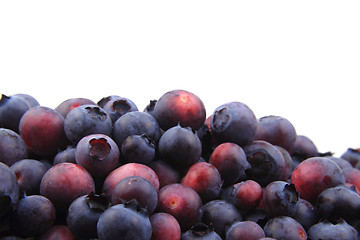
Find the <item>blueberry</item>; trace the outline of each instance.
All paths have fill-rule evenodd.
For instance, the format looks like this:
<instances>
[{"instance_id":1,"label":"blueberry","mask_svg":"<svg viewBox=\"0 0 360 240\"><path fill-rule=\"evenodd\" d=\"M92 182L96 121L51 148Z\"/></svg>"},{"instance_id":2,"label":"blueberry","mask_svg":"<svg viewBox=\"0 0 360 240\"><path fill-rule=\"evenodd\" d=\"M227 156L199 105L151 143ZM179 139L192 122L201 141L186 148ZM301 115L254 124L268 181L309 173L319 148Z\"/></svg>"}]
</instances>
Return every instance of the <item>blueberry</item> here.
<instances>
[{"instance_id":1,"label":"blueberry","mask_svg":"<svg viewBox=\"0 0 360 240\"><path fill-rule=\"evenodd\" d=\"M217 107L214 111L212 115L211 122L211 132L216 140L221 143L226 142L232 142L237 144L243 146L251 142L255 137L257 126L257 120L252 110L248 106L243 103L239 102L230 102Z\"/></svg>"},{"instance_id":2,"label":"blueberry","mask_svg":"<svg viewBox=\"0 0 360 240\"><path fill-rule=\"evenodd\" d=\"M283 156L279 150L273 145L265 141L261 140L254 140L254 141L243 147L246 155L247 159L251 166L251 168L245 170L248 179L251 179L258 182L262 186L264 187L270 183L270 182L279 180L282 175L285 165L285 161Z\"/></svg>"},{"instance_id":3,"label":"blueberry","mask_svg":"<svg viewBox=\"0 0 360 240\"><path fill-rule=\"evenodd\" d=\"M354 190L346 187L347 186L338 186L329 188L320 193L317 199L316 204L319 213L321 217L326 218L331 221L337 220L341 218L347 221L349 221L358 217L360 213L360 197L358 193Z\"/></svg>"},{"instance_id":4,"label":"blueberry","mask_svg":"<svg viewBox=\"0 0 360 240\"><path fill-rule=\"evenodd\" d=\"M156 143L159 141L160 135L160 128L157 122L153 116L145 112L133 111L134 112L129 112L120 117L114 124L113 129L113 137L114 141L118 144L119 148L121 148L122 143L128 136L135 135L144 135Z\"/></svg>"},{"instance_id":5,"label":"blueberry","mask_svg":"<svg viewBox=\"0 0 360 240\"><path fill-rule=\"evenodd\" d=\"M258 119L257 131L255 139L259 140L263 140L268 142L274 145L280 146L287 150L287 151L291 151L295 143L297 135L294 127L291 122L287 119L283 117L279 116L269 115Z\"/></svg>"},{"instance_id":6,"label":"blueberry","mask_svg":"<svg viewBox=\"0 0 360 240\"><path fill-rule=\"evenodd\" d=\"M201 99L193 93L188 91L178 89L180 90L174 90L167 92L161 96L155 105L153 113L161 128L165 131L174 126L179 125L183 127L189 127L194 131L200 128L204 123L206 116L206 112L205 107Z\"/></svg>"},{"instance_id":7,"label":"blueberry","mask_svg":"<svg viewBox=\"0 0 360 240\"><path fill-rule=\"evenodd\" d=\"M142 177L136 176L131 176L123 179L118 182L112 192L111 197L111 204L114 205L122 203L127 202L134 199L138 202L139 206L147 210L148 213L153 213L157 205L158 201L158 194L155 188L149 181Z\"/></svg>"},{"instance_id":8,"label":"blueberry","mask_svg":"<svg viewBox=\"0 0 360 240\"><path fill-rule=\"evenodd\" d=\"M306 240L307 238L307 234L301 224L294 219L288 216L281 216L273 218L272 218L268 221L264 227L265 236L267 237L271 237L280 240Z\"/></svg>"},{"instance_id":9,"label":"blueberry","mask_svg":"<svg viewBox=\"0 0 360 240\"><path fill-rule=\"evenodd\" d=\"M17 133L12 130L4 128L0 128L0 162L4 163L9 166L10 166L17 161L24 159L28 157L28 151L27 147L25 143L18 133Z\"/></svg>"},{"instance_id":10,"label":"blueberry","mask_svg":"<svg viewBox=\"0 0 360 240\"><path fill-rule=\"evenodd\" d=\"M266 212L272 217L279 216L294 216L296 211L299 206L299 194L296 190L294 185L283 181L274 181L267 185L263 192L262 199L262 203Z\"/></svg>"},{"instance_id":11,"label":"blueberry","mask_svg":"<svg viewBox=\"0 0 360 240\"><path fill-rule=\"evenodd\" d=\"M195 163L199 161L202 152L201 143L197 135L192 132L190 128L184 128L178 125L179 126L172 127L164 132L160 139L158 146L160 155L162 159L166 161L171 165L181 169L186 169Z\"/></svg>"},{"instance_id":12,"label":"blueberry","mask_svg":"<svg viewBox=\"0 0 360 240\"><path fill-rule=\"evenodd\" d=\"M31 108L28 102L22 98L21 97L11 96L7 96L3 94L0 97L0 128L6 128L14 131L15 132L19 133L19 125L21 118L25 112Z\"/></svg>"},{"instance_id":13,"label":"blueberry","mask_svg":"<svg viewBox=\"0 0 360 240\"><path fill-rule=\"evenodd\" d=\"M19 161L10 166L11 169L15 174L17 178L20 191L26 194L27 195L40 194L40 183L43 176L48 169L48 167L42 162L37 160L31 159L23 159Z\"/></svg>"},{"instance_id":14,"label":"blueberry","mask_svg":"<svg viewBox=\"0 0 360 240\"><path fill-rule=\"evenodd\" d=\"M102 107L107 113L110 117L112 121L112 123L115 123L117 119L118 119L125 114L129 112L135 111L139 111L135 103L130 100L130 99L122 97L113 97L105 103L106 104Z\"/></svg>"},{"instance_id":15,"label":"blueberry","mask_svg":"<svg viewBox=\"0 0 360 240\"><path fill-rule=\"evenodd\" d=\"M313 225L309 230L308 232L308 236L310 240L324 240L322 239L331 240L358 240L359 238L358 231L357 233L356 229L343 220L339 220L338 222L333 223L329 221L325 220Z\"/></svg>"},{"instance_id":16,"label":"blueberry","mask_svg":"<svg viewBox=\"0 0 360 240\"><path fill-rule=\"evenodd\" d=\"M90 105L86 104L75 108L68 113L65 119L64 123L64 127L65 133L68 138L72 143L76 144L84 137L91 134L102 134L110 136L112 131L112 123L110 118L106 112L103 109L96 105Z\"/></svg>"},{"instance_id":17,"label":"blueberry","mask_svg":"<svg viewBox=\"0 0 360 240\"><path fill-rule=\"evenodd\" d=\"M119 162L120 152L118 147L114 140L108 136L104 134L91 134L82 138L78 143L76 147L75 153L75 157L76 163L86 169L94 178L101 177L105 177L113 170L119 166Z\"/></svg>"},{"instance_id":18,"label":"blueberry","mask_svg":"<svg viewBox=\"0 0 360 240\"><path fill-rule=\"evenodd\" d=\"M59 104L54 110L58 112L65 118L66 118L67 114L73 109L82 105L95 105L95 104L92 100L85 98L72 98L68 99Z\"/></svg>"},{"instance_id":19,"label":"blueberry","mask_svg":"<svg viewBox=\"0 0 360 240\"><path fill-rule=\"evenodd\" d=\"M43 233L45 231L54 224L56 216L55 208L51 201L47 198L43 196L39 195L32 195L23 198L20 200L12 215L11 220L11 225L14 231L19 235L23 237L34 237L39 234Z\"/></svg>"},{"instance_id":20,"label":"blueberry","mask_svg":"<svg viewBox=\"0 0 360 240\"><path fill-rule=\"evenodd\" d=\"M0 218L2 217L11 211L17 204L19 200L19 188L17 179L13 171L8 166L3 163L0 162L0 214Z\"/></svg>"},{"instance_id":21,"label":"blueberry","mask_svg":"<svg viewBox=\"0 0 360 240\"><path fill-rule=\"evenodd\" d=\"M218 234L205 224L203 223L198 223L190 228L190 229L182 234L181 239L182 240L220 240L222 239Z\"/></svg>"},{"instance_id":22,"label":"blueberry","mask_svg":"<svg viewBox=\"0 0 360 240\"><path fill-rule=\"evenodd\" d=\"M264 231L261 226L256 223L252 221L240 221L233 224L232 224L230 228L227 230L226 235L226 240L257 240L263 237L265 237L265 235Z\"/></svg>"},{"instance_id":23,"label":"blueberry","mask_svg":"<svg viewBox=\"0 0 360 240\"><path fill-rule=\"evenodd\" d=\"M202 222L213 227L215 232L219 234L221 237L225 237L227 231L233 223L238 221L242 221L242 216L238 209L232 204L224 200L214 200L205 204L202 208Z\"/></svg>"},{"instance_id":24,"label":"blueberry","mask_svg":"<svg viewBox=\"0 0 360 240\"><path fill-rule=\"evenodd\" d=\"M69 207L67 216L66 221L67 225L73 234L80 239L84 239L97 238L97 223L100 217L105 210L109 208L110 204L104 196L93 194L95 193L89 193L91 194L81 196L74 200Z\"/></svg>"},{"instance_id":25,"label":"blueberry","mask_svg":"<svg viewBox=\"0 0 360 240\"><path fill-rule=\"evenodd\" d=\"M134 162L143 164L147 165L155 159L156 146L154 142L144 134L142 135L131 135L126 138L122 143L121 148L121 155L124 159L125 158L124 162Z\"/></svg>"},{"instance_id":26,"label":"blueberry","mask_svg":"<svg viewBox=\"0 0 360 240\"><path fill-rule=\"evenodd\" d=\"M135 202L129 202L131 203L119 204L115 205L107 209L100 217L97 224L97 228L98 236L99 240L107 240L118 239L120 238L126 240L150 240L152 234L152 230L150 221L146 211L142 210Z\"/></svg>"}]
</instances>

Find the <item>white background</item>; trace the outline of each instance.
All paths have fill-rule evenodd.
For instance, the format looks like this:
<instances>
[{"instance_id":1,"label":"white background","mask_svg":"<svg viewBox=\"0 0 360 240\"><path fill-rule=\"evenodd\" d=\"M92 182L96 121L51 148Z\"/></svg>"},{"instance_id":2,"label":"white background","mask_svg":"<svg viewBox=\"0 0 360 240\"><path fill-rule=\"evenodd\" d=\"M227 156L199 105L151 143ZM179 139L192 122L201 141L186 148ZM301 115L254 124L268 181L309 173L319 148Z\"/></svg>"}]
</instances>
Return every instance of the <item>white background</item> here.
<instances>
[{"instance_id":1,"label":"white background","mask_svg":"<svg viewBox=\"0 0 360 240\"><path fill-rule=\"evenodd\" d=\"M157 99L166 92L175 89L185 89L199 96L205 104L208 117L218 105L231 101L239 101L248 105L258 118L268 115L283 116L293 123L298 133L310 137L321 152L332 151L337 157L350 148L360 148L359 79L360 81L360 1L268 1L186 1L136 1L49 1L42 1L0 1L0 93L7 95L18 93L26 93L35 97L41 105L53 108L68 98L82 97L97 101L108 95L118 95L132 99L141 111L151 99Z\"/></svg>"}]
</instances>

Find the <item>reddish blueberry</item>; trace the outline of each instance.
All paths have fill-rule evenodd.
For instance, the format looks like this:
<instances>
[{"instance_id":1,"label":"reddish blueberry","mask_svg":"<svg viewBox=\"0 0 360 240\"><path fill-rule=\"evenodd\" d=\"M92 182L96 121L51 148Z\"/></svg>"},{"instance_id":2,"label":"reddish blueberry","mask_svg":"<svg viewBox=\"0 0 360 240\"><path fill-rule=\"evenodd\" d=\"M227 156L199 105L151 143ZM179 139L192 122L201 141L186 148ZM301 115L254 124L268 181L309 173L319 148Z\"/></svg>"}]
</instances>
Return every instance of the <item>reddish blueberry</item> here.
<instances>
[{"instance_id":1,"label":"reddish blueberry","mask_svg":"<svg viewBox=\"0 0 360 240\"><path fill-rule=\"evenodd\" d=\"M199 97L192 93L188 91L184 90L172 90L162 95L155 105L153 113L160 126L164 131L179 124L183 127L189 127L193 130L199 129L204 123L206 116L206 112L205 107L203 103Z\"/></svg>"},{"instance_id":2,"label":"reddish blueberry","mask_svg":"<svg viewBox=\"0 0 360 240\"><path fill-rule=\"evenodd\" d=\"M223 143L217 146L213 151L209 159L209 163L215 166L218 170L224 182L224 186L228 186L237 182L237 181L241 181L246 179L246 175L245 170L251 167L242 148L238 145L234 143Z\"/></svg>"},{"instance_id":3,"label":"reddish blueberry","mask_svg":"<svg viewBox=\"0 0 360 240\"><path fill-rule=\"evenodd\" d=\"M150 217L150 221L152 228L152 234L151 239L154 240L180 240L181 234L181 229L179 224L175 217L167 213L161 212L153 214Z\"/></svg>"},{"instance_id":4,"label":"reddish blueberry","mask_svg":"<svg viewBox=\"0 0 360 240\"><path fill-rule=\"evenodd\" d=\"M296 190L300 193L300 197L314 204L319 194L327 188L345 184L345 178L343 172L337 164L333 161L325 157L313 157L305 160L300 163L294 170L291 177L291 181L295 186Z\"/></svg>"},{"instance_id":5,"label":"reddish blueberry","mask_svg":"<svg viewBox=\"0 0 360 240\"><path fill-rule=\"evenodd\" d=\"M90 174L82 167L78 165L71 163L60 163L50 168L44 175L41 181L40 186L40 194L46 197L51 200L55 207L57 211L62 212L66 212L71 202L80 196L92 193L90 192L95 192L95 186L94 181Z\"/></svg>"},{"instance_id":6,"label":"reddish blueberry","mask_svg":"<svg viewBox=\"0 0 360 240\"><path fill-rule=\"evenodd\" d=\"M199 162L192 165L189 169L186 174L181 181L182 184L191 188L197 192L201 198L204 203L216 199L220 195L222 186L222 182L221 177L216 167L209 163L205 162Z\"/></svg>"},{"instance_id":7,"label":"reddish blueberry","mask_svg":"<svg viewBox=\"0 0 360 240\"><path fill-rule=\"evenodd\" d=\"M157 192L159 191L159 179L154 171L149 167L145 165L137 163L128 163L126 164L121 166L112 171L106 178L104 182L102 191L110 200L113 190L117 184L119 182L126 177L137 176L145 178L147 180L153 185Z\"/></svg>"},{"instance_id":8,"label":"reddish blueberry","mask_svg":"<svg viewBox=\"0 0 360 240\"><path fill-rule=\"evenodd\" d=\"M24 141L27 146L29 150L41 156L49 156L54 155L61 149L65 148L67 141L66 136L64 130L64 119L59 113L54 110L47 107L37 106L30 109L25 113L21 119L19 126L20 135Z\"/></svg>"},{"instance_id":9,"label":"reddish blueberry","mask_svg":"<svg viewBox=\"0 0 360 240\"><path fill-rule=\"evenodd\" d=\"M165 212L174 216L180 224L182 232L189 230L191 226L192 226L201 221L201 217L202 213L201 208L203 205L200 196L191 188L181 184L177 183L173 184L170 184L160 189L157 208L158 212Z\"/></svg>"},{"instance_id":10,"label":"reddish blueberry","mask_svg":"<svg viewBox=\"0 0 360 240\"><path fill-rule=\"evenodd\" d=\"M84 105L90 104L91 105L95 105L95 103L91 100L87 98L72 98L68 99L59 104L54 110L60 113L63 117L64 118L66 118L67 114L72 110L77 107Z\"/></svg>"}]
</instances>

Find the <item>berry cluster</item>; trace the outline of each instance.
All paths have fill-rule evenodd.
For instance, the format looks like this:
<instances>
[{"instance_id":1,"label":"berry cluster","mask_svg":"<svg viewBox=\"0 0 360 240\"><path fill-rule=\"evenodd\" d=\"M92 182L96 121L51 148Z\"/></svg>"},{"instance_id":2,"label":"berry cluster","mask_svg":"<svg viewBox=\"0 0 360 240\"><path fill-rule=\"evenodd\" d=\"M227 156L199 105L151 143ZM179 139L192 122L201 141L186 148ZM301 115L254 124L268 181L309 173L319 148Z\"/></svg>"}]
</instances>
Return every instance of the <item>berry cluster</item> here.
<instances>
[{"instance_id":1,"label":"berry cluster","mask_svg":"<svg viewBox=\"0 0 360 240\"><path fill-rule=\"evenodd\" d=\"M157 100L152 100L144 110L140 111L130 99L114 95L103 98L96 103L87 98L75 98L66 100L53 109L41 106L33 96L26 94L2 95L0 101L0 239L122 239L135 240L224 239L229 240L292 239L359 239L360 221L360 149L349 149L340 157L335 157L330 153L320 153L310 138L298 134L290 121L283 117L274 115L257 118L254 113L246 104L236 101L222 104L207 117L203 102L194 94L185 90L172 90L164 94Z\"/></svg>"}]
</instances>

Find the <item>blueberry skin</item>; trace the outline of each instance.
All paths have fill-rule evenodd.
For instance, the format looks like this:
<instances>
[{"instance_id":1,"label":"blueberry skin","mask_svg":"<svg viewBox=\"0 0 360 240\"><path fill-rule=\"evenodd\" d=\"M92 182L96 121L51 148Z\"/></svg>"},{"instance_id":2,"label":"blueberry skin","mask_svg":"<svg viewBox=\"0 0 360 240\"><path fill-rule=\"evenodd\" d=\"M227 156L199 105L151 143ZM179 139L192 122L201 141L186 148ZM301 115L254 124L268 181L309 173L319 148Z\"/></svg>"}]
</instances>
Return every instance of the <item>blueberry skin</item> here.
<instances>
[{"instance_id":1,"label":"blueberry skin","mask_svg":"<svg viewBox=\"0 0 360 240\"><path fill-rule=\"evenodd\" d=\"M40 194L40 183L43 176L48 169L48 167L42 162L37 160L31 159L23 159L13 164L10 168L15 174L17 177L20 191L26 193L24 194L28 195Z\"/></svg>"},{"instance_id":2,"label":"blueberry skin","mask_svg":"<svg viewBox=\"0 0 360 240\"><path fill-rule=\"evenodd\" d=\"M97 223L102 213L109 207L109 203L105 197L101 196L92 193L90 194L81 196L74 200L69 207L66 222L69 228L73 234L77 237L81 239L86 239L97 238Z\"/></svg>"},{"instance_id":3,"label":"blueberry skin","mask_svg":"<svg viewBox=\"0 0 360 240\"><path fill-rule=\"evenodd\" d=\"M212 224L214 231L222 237L225 237L227 231L232 224L243 219L239 211L233 204L228 202L224 200L214 200L205 204L202 208L202 222L208 225Z\"/></svg>"},{"instance_id":4,"label":"blueberry skin","mask_svg":"<svg viewBox=\"0 0 360 240\"><path fill-rule=\"evenodd\" d=\"M230 102L220 106L216 108L212 115L211 120L211 132L216 140L221 143L226 142L232 142L237 144L243 146L251 142L255 138L257 127L257 120L252 110L246 105L240 102Z\"/></svg>"},{"instance_id":5,"label":"blueberry skin","mask_svg":"<svg viewBox=\"0 0 360 240\"><path fill-rule=\"evenodd\" d=\"M14 97L19 97L25 100L30 106L31 107L39 106L40 104L37 100L36 98L31 95L23 93L20 93L12 95Z\"/></svg>"},{"instance_id":6,"label":"blueberry skin","mask_svg":"<svg viewBox=\"0 0 360 240\"><path fill-rule=\"evenodd\" d=\"M333 220L337 220L341 218L347 221L349 221L358 217L360 213L360 197L358 193L354 190L346 187L347 186L339 185L341 186L332 187L325 190L319 194L316 204L319 213L322 217L326 218L331 221Z\"/></svg>"},{"instance_id":7,"label":"blueberry skin","mask_svg":"<svg viewBox=\"0 0 360 240\"><path fill-rule=\"evenodd\" d=\"M181 239L182 240L221 240L222 238L214 231L209 228L206 224L202 223L198 223L190 228L190 229L182 234Z\"/></svg>"},{"instance_id":8,"label":"blueberry skin","mask_svg":"<svg viewBox=\"0 0 360 240\"><path fill-rule=\"evenodd\" d=\"M107 209L100 217L98 221L97 226L98 236L99 240L114 240L118 239L129 240L151 240L152 230L151 224L146 212L131 205L125 204L117 204Z\"/></svg>"},{"instance_id":9,"label":"blueberry skin","mask_svg":"<svg viewBox=\"0 0 360 240\"><path fill-rule=\"evenodd\" d=\"M126 162L134 162L143 164L148 165L155 157L155 147L156 149L155 143L150 140L146 135L131 135L126 138L122 143L121 148L121 154L126 160Z\"/></svg>"},{"instance_id":10,"label":"blueberry skin","mask_svg":"<svg viewBox=\"0 0 360 240\"><path fill-rule=\"evenodd\" d=\"M19 126L20 120L22 116L25 112L31 108L30 104L27 101L20 97L12 96L7 96L3 94L2 94L0 98L0 126L1 128L5 128L13 130L15 132L19 133Z\"/></svg>"},{"instance_id":11,"label":"blueberry skin","mask_svg":"<svg viewBox=\"0 0 360 240\"><path fill-rule=\"evenodd\" d=\"M202 148L200 140L196 134L194 134L190 128L184 128L179 125L166 130L161 137L158 145L160 156L167 162L171 165L180 169L185 169L189 167L195 163L199 161L202 152Z\"/></svg>"},{"instance_id":12,"label":"blueberry skin","mask_svg":"<svg viewBox=\"0 0 360 240\"><path fill-rule=\"evenodd\" d=\"M19 134L12 130L4 128L0 128L0 162L2 162L9 166L10 166L17 161L27 158L28 154L28 150L26 145L24 141L22 139Z\"/></svg>"},{"instance_id":13,"label":"blueberry skin","mask_svg":"<svg viewBox=\"0 0 360 240\"><path fill-rule=\"evenodd\" d=\"M300 199L299 194L296 190L293 184L288 183L283 181L274 181L266 186L266 187L263 191L262 200L264 207L265 211L272 217L279 216L294 216L294 215L298 208Z\"/></svg>"},{"instance_id":14,"label":"blueberry skin","mask_svg":"<svg viewBox=\"0 0 360 240\"><path fill-rule=\"evenodd\" d=\"M75 154L76 148L72 146L68 146L66 149L61 151L56 154L53 161L53 165L54 165L65 162L76 163Z\"/></svg>"},{"instance_id":15,"label":"blueberry skin","mask_svg":"<svg viewBox=\"0 0 360 240\"><path fill-rule=\"evenodd\" d=\"M133 111L134 112L129 112L120 117L113 125L113 139L121 149L122 142L129 136L134 135L146 135L150 139L156 143L158 142L161 135L159 125L155 118L151 115L145 112Z\"/></svg>"},{"instance_id":16,"label":"blueberry skin","mask_svg":"<svg viewBox=\"0 0 360 240\"><path fill-rule=\"evenodd\" d=\"M51 201L47 198L43 196L39 195L31 195L21 199L18 204L12 215L11 220L11 225L15 232L19 235L23 237L33 237L44 232L54 224L56 216L56 211L54 206Z\"/></svg>"},{"instance_id":17,"label":"blueberry skin","mask_svg":"<svg viewBox=\"0 0 360 240\"><path fill-rule=\"evenodd\" d=\"M137 111L138 111L138 109L135 103L130 100L130 99L122 97L114 97L109 100L106 103L102 108L105 110L110 117L112 121L112 123L115 123L117 119L118 119L122 116L128 112Z\"/></svg>"},{"instance_id":18,"label":"blueberry skin","mask_svg":"<svg viewBox=\"0 0 360 240\"><path fill-rule=\"evenodd\" d=\"M110 118L106 112L103 109L96 105L90 105L82 105L70 111L67 115L64 122L64 127L65 133L67 137L71 142L76 143L80 141L84 137L91 134L104 134L110 136L112 131L112 123Z\"/></svg>"},{"instance_id":19,"label":"blueberry skin","mask_svg":"<svg viewBox=\"0 0 360 240\"><path fill-rule=\"evenodd\" d=\"M314 225L309 229L308 234L309 239L314 240L320 240L324 239L329 240L357 240L359 239L359 235L355 228L350 225L345 221L344 220L340 220L339 222L334 224L330 222L325 220Z\"/></svg>"},{"instance_id":20,"label":"blueberry skin","mask_svg":"<svg viewBox=\"0 0 360 240\"><path fill-rule=\"evenodd\" d=\"M0 218L7 214L10 210L16 206L19 200L19 188L17 179L13 171L5 164L0 162L0 214Z\"/></svg>"},{"instance_id":21,"label":"blueberry skin","mask_svg":"<svg viewBox=\"0 0 360 240\"><path fill-rule=\"evenodd\" d=\"M294 219L288 216L281 216L273 218L272 218L268 221L264 227L265 236L267 237L271 237L280 240L306 240L307 238L307 234L301 224Z\"/></svg>"},{"instance_id":22,"label":"blueberry skin","mask_svg":"<svg viewBox=\"0 0 360 240\"><path fill-rule=\"evenodd\" d=\"M273 145L265 141L261 140L255 140L243 147L243 149L246 155L247 159L251 166L251 168L245 170L248 178L258 182L261 186L265 187L270 183L278 180L281 178L285 165L285 161L283 156L281 152Z\"/></svg>"}]
</instances>

